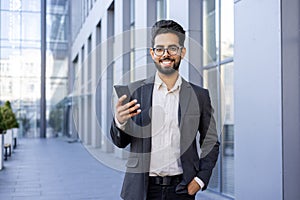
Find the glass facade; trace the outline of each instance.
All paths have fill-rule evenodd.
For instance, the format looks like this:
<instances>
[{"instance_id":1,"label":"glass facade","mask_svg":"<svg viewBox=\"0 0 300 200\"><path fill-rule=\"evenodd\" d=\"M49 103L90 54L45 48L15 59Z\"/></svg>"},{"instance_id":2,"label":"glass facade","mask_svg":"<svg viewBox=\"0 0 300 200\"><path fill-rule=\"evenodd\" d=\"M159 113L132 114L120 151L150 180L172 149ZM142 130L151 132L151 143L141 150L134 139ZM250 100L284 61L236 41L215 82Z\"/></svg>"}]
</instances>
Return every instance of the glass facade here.
<instances>
[{"instance_id":1,"label":"glass facade","mask_svg":"<svg viewBox=\"0 0 300 200\"><path fill-rule=\"evenodd\" d=\"M234 197L234 131L233 88L233 70L234 66L233 57L233 49L234 45L233 40L234 37L233 32L233 26L234 22L233 17L234 0L203 0L203 43L204 53L203 57L204 67L204 87L209 88L213 106L215 110L214 114L218 124L218 128L220 136L219 140L221 141L220 156L216 167L213 172L213 176L210 185L210 189L216 192L221 193L230 197Z\"/></svg>"},{"instance_id":2,"label":"glass facade","mask_svg":"<svg viewBox=\"0 0 300 200\"><path fill-rule=\"evenodd\" d=\"M6 0L8 1L1 1L0 14L1 25L0 42L0 67L1 71L0 78L1 91L0 102L10 100L14 110L20 123L19 134L34 137L38 135L40 101L40 3L36 1Z\"/></svg>"},{"instance_id":3,"label":"glass facade","mask_svg":"<svg viewBox=\"0 0 300 200\"><path fill-rule=\"evenodd\" d=\"M166 17L166 0L157 0L156 3L156 19L158 20L165 19Z\"/></svg>"},{"instance_id":4,"label":"glass facade","mask_svg":"<svg viewBox=\"0 0 300 200\"><path fill-rule=\"evenodd\" d=\"M55 135L70 134L68 128L67 114L70 106L66 97L67 95L67 87L68 81L67 77L68 73L68 67L69 63L68 59L69 55L69 24L69 0L47 0L46 19L46 41L47 45L46 56L46 87L47 115L46 117L48 122L47 132L50 136Z\"/></svg>"},{"instance_id":5,"label":"glass facade","mask_svg":"<svg viewBox=\"0 0 300 200\"><path fill-rule=\"evenodd\" d=\"M135 79L135 45L135 30L134 32L135 26L135 0L130 0L130 81L134 81Z\"/></svg>"},{"instance_id":6,"label":"glass facade","mask_svg":"<svg viewBox=\"0 0 300 200\"><path fill-rule=\"evenodd\" d=\"M1 2L0 12L1 16L0 51L0 79L1 83L0 94L1 92L0 101L10 100L20 123L19 136L35 137L39 137L40 131L39 132L41 79L41 2L33 0L9 0ZM57 104L65 97L66 93L68 61L68 42L67 38L68 30L68 1L49 1L47 3L47 19L46 23L47 27L47 61L46 65L47 72L46 79L47 122L50 125L46 132L53 132L57 133L62 131L62 124L58 125L52 121L56 121L52 118L60 115L59 114L53 115L52 108Z\"/></svg>"}]
</instances>

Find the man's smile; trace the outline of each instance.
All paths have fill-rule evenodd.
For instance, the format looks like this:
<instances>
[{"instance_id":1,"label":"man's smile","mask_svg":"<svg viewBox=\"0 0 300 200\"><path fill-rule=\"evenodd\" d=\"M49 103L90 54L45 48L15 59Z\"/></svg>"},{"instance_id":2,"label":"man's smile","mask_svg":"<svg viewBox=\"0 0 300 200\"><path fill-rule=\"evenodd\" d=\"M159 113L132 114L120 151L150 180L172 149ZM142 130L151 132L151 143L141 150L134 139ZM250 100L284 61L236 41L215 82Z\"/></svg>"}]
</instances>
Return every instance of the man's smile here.
<instances>
[{"instance_id":1,"label":"man's smile","mask_svg":"<svg viewBox=\"0 0 300 200\"><path fill-rule=\"evenodd\" d=\"M161 59L159 62L161 63L163 67L172 67L173 66L174 60L169 58L164 58L166 59Z\"/></svg>"}]
</instances>

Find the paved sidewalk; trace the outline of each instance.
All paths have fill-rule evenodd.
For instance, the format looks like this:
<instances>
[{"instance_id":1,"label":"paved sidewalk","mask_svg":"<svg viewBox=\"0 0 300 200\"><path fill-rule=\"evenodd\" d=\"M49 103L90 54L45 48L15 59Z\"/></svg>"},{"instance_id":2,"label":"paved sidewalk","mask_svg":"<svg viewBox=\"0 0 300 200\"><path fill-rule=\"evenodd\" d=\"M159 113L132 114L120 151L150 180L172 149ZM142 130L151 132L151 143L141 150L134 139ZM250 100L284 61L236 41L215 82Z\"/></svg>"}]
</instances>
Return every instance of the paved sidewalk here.
<instances>
[{"instance_id":1,"label":"paved sidewalk","mask_svg":"<svg viewBox=\"0 0 300 200\"><path fill-rule=\"evenodd\" d=\"M20 139L17 147L12 155L4 164L4 168L0 173L0 199L11 200L82 200L102 199L107 200L120 199L119 195L123 177L122 173L111 169L101 164L88 153L80 143L70 143L60 138L51 139Z\"/></svg>"},{"instance_id":2,"label":"paved sidewalk","mask_svg":"<svg viewBox=\"0 0 300 200\"><path fill-rule=\"evenodd\" d=\"M123 173L113 169L104 165L92 156L89 152L96 153L103 159L116 159L113 155L101 155L103 152L87 147L87 149L79 142L69 143L67 139L59 138L50 138L48 139L18 139L18 145L9 159L4 162L4 168L0 173L0 199L11 200L119 200L120 191L123 179ZM225 198L206 192L200 192L197 196L197 200L224 200ZM113 160L113 162L124 166L125 160Z\"/></svg>"}]
</instances>

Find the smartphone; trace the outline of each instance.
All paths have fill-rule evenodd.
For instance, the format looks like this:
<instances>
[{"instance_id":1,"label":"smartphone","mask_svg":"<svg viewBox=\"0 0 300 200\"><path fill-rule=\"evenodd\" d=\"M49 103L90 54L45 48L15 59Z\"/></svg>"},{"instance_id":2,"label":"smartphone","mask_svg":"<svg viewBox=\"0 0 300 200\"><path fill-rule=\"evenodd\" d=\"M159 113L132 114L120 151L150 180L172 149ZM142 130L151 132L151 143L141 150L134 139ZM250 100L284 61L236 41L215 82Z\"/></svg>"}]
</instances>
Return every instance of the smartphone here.
<instances>
[{"instance_id":1,"label":"smartphone","mask_svg":"<svg viewBox=\"0 0 300 200\"><path fill-rule=\"evenodd\" d=\"M119 98L125 94L127 97L123 102L123 105L129 102L130 98L130 92L128 86L122 85L114 85L114 87L118 97Z\"/></svg>"}]
</instances>

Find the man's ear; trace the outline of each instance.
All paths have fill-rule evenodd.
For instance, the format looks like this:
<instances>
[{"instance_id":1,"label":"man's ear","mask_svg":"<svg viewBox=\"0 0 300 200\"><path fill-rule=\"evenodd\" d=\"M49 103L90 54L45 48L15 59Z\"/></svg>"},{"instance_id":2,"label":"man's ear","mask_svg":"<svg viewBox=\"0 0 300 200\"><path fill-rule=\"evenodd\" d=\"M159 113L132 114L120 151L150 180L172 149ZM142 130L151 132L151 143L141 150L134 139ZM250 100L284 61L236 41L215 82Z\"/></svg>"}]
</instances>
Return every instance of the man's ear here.
<instances>
[{"instance_id":1,"label":"man's ear","mask_svg":"<svg viewBox=\"0 0 300 200\"><path fill-rule=\"evenodd\" d=\"M185 56L186 52L186 48L184 46L181 51L181 58L182 60Z\"/></svg>"},{"instance_id":2,"label":"man's ear","mask_svg":"<svg viewBox=\"0 0 300 200\"><path fill-rule=\"evenodd\" d=\"M151 56L153 60L155 59L154 56L155 56L154 53L153 48L149 48L151 49L149 51Z\"/></svg>"}]
</instances>

